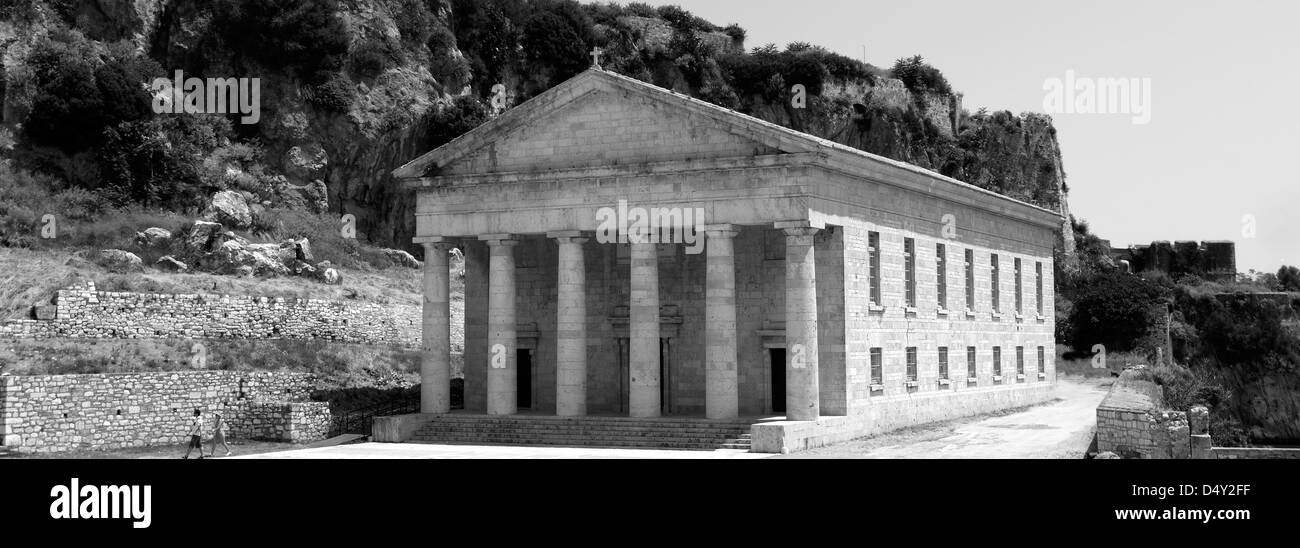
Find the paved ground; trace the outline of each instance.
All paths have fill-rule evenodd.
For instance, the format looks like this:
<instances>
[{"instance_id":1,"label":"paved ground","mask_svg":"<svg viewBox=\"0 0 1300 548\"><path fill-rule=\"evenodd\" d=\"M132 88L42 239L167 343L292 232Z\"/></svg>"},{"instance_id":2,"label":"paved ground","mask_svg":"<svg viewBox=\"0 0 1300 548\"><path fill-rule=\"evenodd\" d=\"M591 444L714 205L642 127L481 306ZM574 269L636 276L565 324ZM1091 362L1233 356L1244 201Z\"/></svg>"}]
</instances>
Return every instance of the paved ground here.
<instances>
[{"instance_id":1,"label":"paved ground","mask_svg":"<svg viewBox=\"0 0 1300 548\"><path fill-rule=\"evenodd\" d=\"M778 458L927 458L1066 459L1083 458L1095 430L1095 411L1113 379L1062 377L1058 382L1056 401L1040 406L909 429L865 440L855 441ZM732 450L690 451L584 448L365 443L322 448L294 450L232 457L242 459L750 459L775 457Z\"/></svg>"},{"instance_id":2,"label":"paved ground","mask_svg":"<svg viewBox=\"0 0 1300 548\"><path fill-rule=\"evenodd\" d=\"M1091 442L1095 429L1096 408L1106 394L1113 379L1063 377L1058 379L1057 400L1045 405L993 415L913 428L865 440L860 440L785 456L779 458L877 458L896 459L919 458L1066 459L1083 458Z\"/></svg>"},{"instance_id":3,"label":"paved ground","mask_svg":"<svg viewBox=\"0 0 1300 548\"><path fill-rule=\"evenodd\" d=\"M593 448L494 446L454 445L407 443L400 444L364 443L322 448L276 452L232 458L263 459L744 459L767 458L773 455L755 454L737 450L699 451L617 449Z\"/></svg>"}]
</instances>

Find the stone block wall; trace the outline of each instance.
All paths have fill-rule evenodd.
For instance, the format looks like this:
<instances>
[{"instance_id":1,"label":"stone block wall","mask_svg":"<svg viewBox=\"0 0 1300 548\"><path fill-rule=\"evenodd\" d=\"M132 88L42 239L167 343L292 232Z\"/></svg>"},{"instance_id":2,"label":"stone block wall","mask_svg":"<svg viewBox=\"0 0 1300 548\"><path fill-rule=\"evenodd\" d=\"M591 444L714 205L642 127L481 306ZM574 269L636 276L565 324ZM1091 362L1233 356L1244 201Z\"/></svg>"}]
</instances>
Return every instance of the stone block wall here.
<instances>
[{"instance_id":1,"label":"stone block wall","mask_svg":"<svg viewBox=\"0 0 1300 548\"><path fill-rule=\"evenodd\" d=\"M114 338L275 339L321 340L347 343L419 347L421 332L421 309L416 306L351 303L321 300L217 295L152 294L97 291L92 282L59 291L52 319L11 321L0 325L0 338L47 338L64 337L97 339Z\"/></svg>"},{"instance_id":2,"label":"stone block wall","mask_svg":"<svg viewBox=\"0 0 1300 548\"><path fill-rule=\"evenodd\" d=\"M1099 453L1110 452L1124 458L1147 459L1186 459L1198 454L1197 434L1205 428L1206 421L1205 414L1194 409L1192 415L1179 411L1171 411L1164 408L1163 389L1154 382L1144 367L1123 371L1097 410L1097 449Z\"/></svg>"},{"instance_id":3,"label":"stone block wall","mask_svg":"<svg viewBox=\"0 0 1300 548\"><path fill-rule=\"evenodd\" d=\"M92 375L0 376L0 444L21 452L50 452L83 449L111 449L178 444L187 440L193 411L197 408L203 412L205 442L211 435L215 412L224 414L230 439L252 439L302 442L323 439L330 425L328 403L306 402L316 383L315 376L308 373L274 372L204 371Z\"/></svg>"}]
</instances>

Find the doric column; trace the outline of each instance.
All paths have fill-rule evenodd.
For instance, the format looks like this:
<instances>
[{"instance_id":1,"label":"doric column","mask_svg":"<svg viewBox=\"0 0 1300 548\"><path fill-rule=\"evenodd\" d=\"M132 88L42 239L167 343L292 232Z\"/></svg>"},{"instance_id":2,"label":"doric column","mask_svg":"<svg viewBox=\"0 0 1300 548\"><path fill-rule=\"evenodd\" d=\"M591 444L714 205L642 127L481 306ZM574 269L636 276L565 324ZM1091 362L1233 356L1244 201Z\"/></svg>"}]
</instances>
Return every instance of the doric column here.
<instances>
[{"instance_id":1,"label":"doric column","mask_svg":"<svg viewBox=\"0 0 1300 548\"><path fill-rule=\"evenodd\" d=\"M444 238L438 237L424 237L413 240L424 246L423 299L421 369L421 412L441 414L450 412L451 408L450 310L449 305L449 267L448 254L453 245Z\"/></svg>"},{"instance_id":2,"label":"doric column","mask_svg":"<svg viewBox=\"0 0 1300 548\"><path fill-rule=\"evenodd\" d=\"M706 276L705 349L706 419L730 419L738 416L738 392L734 240L739 231L733 225L715 225L706 227Z\"/></svg>"},{"instance_id":3,"label":"doric column","mask_svg":"<svg viewBox=\"0 0 1300 548\"><path fill-rule=\"evenodd\" d=\"M511 234L484 235L480 238L488 243L490 249L489 270L487 404L487 414L492 415L511 415L517 413L517 374L516 349L517 345L516 322L516 293L514 248L518 243Z\"/></svg>"},{"instance_id":4,"label":"doric column","mask_svg":"<svg viewBox=\"0 0 1300 548\"><path fill-rule=\"evenodd\" d=\"M583 246L588 240L582 233L574 231L547 234L558 241L557 312L557 387L556 410L558 416L583 416L587 414L587 337L586 276Z\"/></svg>"},{"instance_id":5,"label":"doric column","mask_svg":"<svg viewBox=\"0 0 1300 548\"><path fill-rule=\"evenodd\" d=\"M785 326L787 347L786 384L786 410L788 421L811 421L819 418L818 339L814 238L820 229L809 227L804 223L778 223L777 228L785 229L786 237L786 292L785 296L786 316Z\"/></svg>"},{"instance_id":6,"label":"doric column","mask_svg":"<svg viewBox=\"0 0 1300 548\"><path fill-rule=\"evenodd\" d=\"M643 240L631 243L630 315L629 386L629 415L633 417L658 417L661 413L660 373L660 321L657 252L656 244Z\"/></svg>"}]
</instances>

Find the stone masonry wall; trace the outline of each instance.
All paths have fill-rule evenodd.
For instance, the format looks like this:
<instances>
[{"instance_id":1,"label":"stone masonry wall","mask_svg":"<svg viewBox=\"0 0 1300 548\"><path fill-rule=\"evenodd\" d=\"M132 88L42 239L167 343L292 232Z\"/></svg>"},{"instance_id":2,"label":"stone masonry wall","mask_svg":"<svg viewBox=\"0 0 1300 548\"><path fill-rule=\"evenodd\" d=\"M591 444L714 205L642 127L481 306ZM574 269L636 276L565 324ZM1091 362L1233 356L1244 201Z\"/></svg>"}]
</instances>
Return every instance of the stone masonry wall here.
<instances>
[{"instance_id":1,"label":"stone masonry wall","mask_svg":"<svg viewBox=\"0 0 1300 548\"><path fill-rule=\"evenodd\" d=\"M21 452L49 452L82 449L109 449L178 444L186 442L194 408L203 410L205 442L211 438L215 412L224 415L229 438L303 442L324 439L331 419L327 402L306 402L317 381L310 373L272 372L203 371L93 375L0 376L0 444Z\"/></svg>"},{"instance_id":2,"label":"stone masonry wall","mask_svg":"<svg viewBox=\"0 0 1300 548\"><path fill-rule=\"evenodd\" d=\"M419 347L421 328L419 307L319 300L217 295L152 294L96 291L93 282L59 291L52 319L22 320L0 324L0 338L198 338L221 339L292 339L321 340L347 343ZM50 311L44 310L40 316L48 317Z\"/></svg>"},{"instance_id":3,"label":"stone masonry wall","mask_svg":"<svg viewBox=\"0 0 1300 548\"><path fill-rule=\"evenodd\" d=\"M1098 453L1111 452L1125 458L1152 459L1189 459L1192 445L1190 424L1186 413L1164 410L1163 389L1153 382L1144 368L1135 368L1123 372L1097 410L1097 449Z\"/></svg>"}]
</instances>

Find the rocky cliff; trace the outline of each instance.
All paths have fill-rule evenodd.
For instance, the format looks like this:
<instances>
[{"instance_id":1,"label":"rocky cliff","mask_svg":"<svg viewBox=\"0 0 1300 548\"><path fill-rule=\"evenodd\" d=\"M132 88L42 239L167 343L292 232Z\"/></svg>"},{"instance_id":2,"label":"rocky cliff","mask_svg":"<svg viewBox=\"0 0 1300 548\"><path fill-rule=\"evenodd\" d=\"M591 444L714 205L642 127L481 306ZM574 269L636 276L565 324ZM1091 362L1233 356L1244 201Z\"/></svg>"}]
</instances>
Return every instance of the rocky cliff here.
<instances>
[{"instance_id":1,"label":"rocky cliff","mask_svg":"<svg viewBox=\"0 0 1300 548\"><path fill-rule=\"evenodd\" d=\"M591 48L601 47L606 68L857 148L924 167L1068 215L1067 191L1059 144L1048 116L964 110L960 95L943 86L919 86L892 73L804 44L745 52L744 31L735 26L722 29L680 10L552 2L441 0L315 0L297 3L274 0L11 0L4 9L0 35L4 72L4 126L18 136L36 92L29 64L33 44L67 27L81 34L101 52L128 45L168 75L176 69L197 77L261 77L262 116L254 127L234 126L232 140L258 146L255 162L225 162L204 188L221 189L236 181L257 180L270 207L322 203L331 213L356 215L358 231L377 243L407 247L413 232L412 200L393 186L390 170L587 67ZM805 102L796 104L790 93L795 83L806 86ZM1067 234L1061 245L1070 254L1074 238Z\"/></svg>"}]
</instances>

